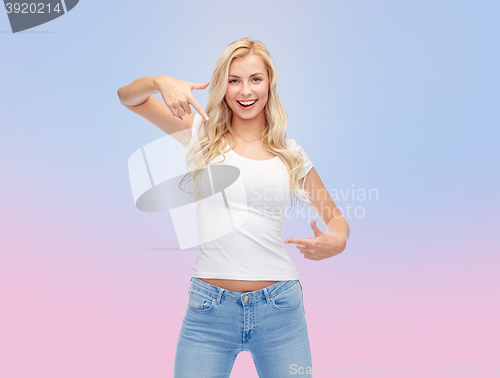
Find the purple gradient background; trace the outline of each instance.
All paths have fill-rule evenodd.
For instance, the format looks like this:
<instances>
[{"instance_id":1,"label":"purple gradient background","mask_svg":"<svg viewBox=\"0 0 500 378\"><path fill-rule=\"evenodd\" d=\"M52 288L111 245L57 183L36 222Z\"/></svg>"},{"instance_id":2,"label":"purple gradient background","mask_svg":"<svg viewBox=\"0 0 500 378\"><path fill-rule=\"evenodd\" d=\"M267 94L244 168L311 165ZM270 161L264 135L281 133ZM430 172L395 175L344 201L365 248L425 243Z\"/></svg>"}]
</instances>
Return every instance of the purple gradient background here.
<instances>
[{"instance_id":1,"label":"purple gradient background","mask_svg":"<svg viewBox=\"0 0 500 378\"><path fill-rule=\"evenodd\" d=\"M195 250L179 251L173 226L167 213L145 213L134 208L126 161L135 150L165 134L121 105L115 90L142 76L169 74L179 79L199 83L210 79L218 55L228 43L246 36L263 41L272 54L279 72L279 92L289 117L288 138L295 138L308 154L324 183L350 223L351 239L343 254L319 262L304 259L293 244L284 246L300 271L314 366L393 368L421 367L427 376L429 366L438 367L438 376L445 376L445 364L482 366L484 375L485 366L500 365L499 338L500 291L498 226L499 190L498 160L499 88L498 2L434 1L405 2L393 1L272 2L254 1L251 7L233 2L132 3L83 1L65 16L27 32L10 34L7 15L0 19L2 59L0 63L1 176L0 315L0 377L122 377L172 377L175 347L185 309ZM310 223L315 213L286 220L283 237L313 237ZM250 354L241 352L235 363L231 377L257 377ZM355 188L355 194L374 188L379 196L367 200L339 195ZM204 107L208 90L193 93ZM362 213L346 215L348 205Z\"/></svg>"}]
</instances>

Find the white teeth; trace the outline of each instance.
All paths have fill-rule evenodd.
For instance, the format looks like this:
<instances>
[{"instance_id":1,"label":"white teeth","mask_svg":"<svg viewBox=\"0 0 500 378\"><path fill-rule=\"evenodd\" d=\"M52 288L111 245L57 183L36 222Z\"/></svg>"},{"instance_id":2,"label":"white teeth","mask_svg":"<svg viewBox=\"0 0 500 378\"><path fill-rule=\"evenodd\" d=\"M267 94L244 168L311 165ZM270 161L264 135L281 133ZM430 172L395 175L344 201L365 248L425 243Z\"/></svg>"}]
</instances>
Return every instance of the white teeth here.
<instances>
[{"instance_id":1,"label":"white teeth","mask_svg":"<svg viewBox=\"0 0 500 378\"><path fill-rule=\"evenodd\" d=\"M255 103L256 99L255 101L243 102L239 101L240 104L245 105L250 105L254 103Z\"/></svg>"}]
</instances>

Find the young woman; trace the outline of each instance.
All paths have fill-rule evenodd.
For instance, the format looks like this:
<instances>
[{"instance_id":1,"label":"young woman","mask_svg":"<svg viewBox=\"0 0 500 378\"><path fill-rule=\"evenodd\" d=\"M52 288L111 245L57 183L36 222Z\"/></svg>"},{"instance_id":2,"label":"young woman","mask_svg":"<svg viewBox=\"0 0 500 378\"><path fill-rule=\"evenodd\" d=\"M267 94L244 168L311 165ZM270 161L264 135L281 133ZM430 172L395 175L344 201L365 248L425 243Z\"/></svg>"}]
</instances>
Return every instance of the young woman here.
<instances>
[{"instance_id":1,"label":"young woman","mask_svg":"<svg viewBox=\"0 0 500 378\"><path fill-rule=\"evenodd\" d=\"M246 196L242 202L226 193L226 200L233 224L233 231L198 246L198 253L191 280L187 308L178 339L173 377L229 377L239 351L247 351L252 355L259 377L279 378L299 375L311 377L312 360L303 303L302 288L297 270L283 247L281 240L286 205L293 193L305 200L326 225L327 233L317 227L315 218L311 223L315 238L302 239L294 238L284 241L295 245L306 259L318 261L341 253L345 248L349 235L349 226L331 198L304 150L292 139L286 139L287 117L278 95L276 69L270 54L261 42L245 38L229 44L219 57L212 78L206 113L190 94L193 89L206 89L209 83L199 84L181 81L169 76L143 77L119 89L118 94L123 105L148 120L187 147L187 160L193 174L206 166L229 165L238 168ZM243 212L246 220L236 228L235 222ZM202 162L194 165L196 151L203 156ZM164 102L150 95L161 93ZM190 104L198 111L199 115L191 112Z\"/></svg>"}]
</instances>

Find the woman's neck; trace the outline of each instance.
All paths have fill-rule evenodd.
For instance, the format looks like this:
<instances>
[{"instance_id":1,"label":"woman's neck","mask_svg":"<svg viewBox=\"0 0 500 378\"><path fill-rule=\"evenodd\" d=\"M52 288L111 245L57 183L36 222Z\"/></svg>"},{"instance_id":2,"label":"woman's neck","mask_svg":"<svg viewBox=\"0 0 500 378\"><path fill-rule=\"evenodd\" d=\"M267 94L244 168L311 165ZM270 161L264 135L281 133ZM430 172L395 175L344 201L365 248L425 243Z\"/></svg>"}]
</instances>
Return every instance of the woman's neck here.
<instances>
[{"instance_id":1,"label":"woman's neck","mask_svg":"<svg viewBox=\"0 0 500 378\"><path fill-rule=\"evenodd\" d=\"M238 118L240 117L233 117L231 124L231 126L237 140L241 140L246 143L252 144L257 142L260 143L262 131L265 126L265 118L263 113L262 115L249 120Z\"/></svg>"}]
</instances>

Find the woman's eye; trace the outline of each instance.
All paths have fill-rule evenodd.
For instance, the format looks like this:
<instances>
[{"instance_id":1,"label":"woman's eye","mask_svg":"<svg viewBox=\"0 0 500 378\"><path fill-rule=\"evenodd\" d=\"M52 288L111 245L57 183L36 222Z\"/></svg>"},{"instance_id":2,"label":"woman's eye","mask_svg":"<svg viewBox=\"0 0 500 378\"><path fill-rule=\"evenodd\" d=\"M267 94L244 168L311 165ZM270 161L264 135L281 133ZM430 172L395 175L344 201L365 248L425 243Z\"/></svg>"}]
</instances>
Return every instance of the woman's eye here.
<instances>
[{"instance_id":1,"label":"woman's eye","mask_svg":"<svg viewBox=\"0 0 500 378\"><path fill-rule=\"evenodd\" d=\"M237 79L233 79L229 81L229 83L233 83L233 82L237 81ZM257 78L253 78L259 80L257 81L262 81L262 79L255 77Z\"/></svg>"}]
</instances>

